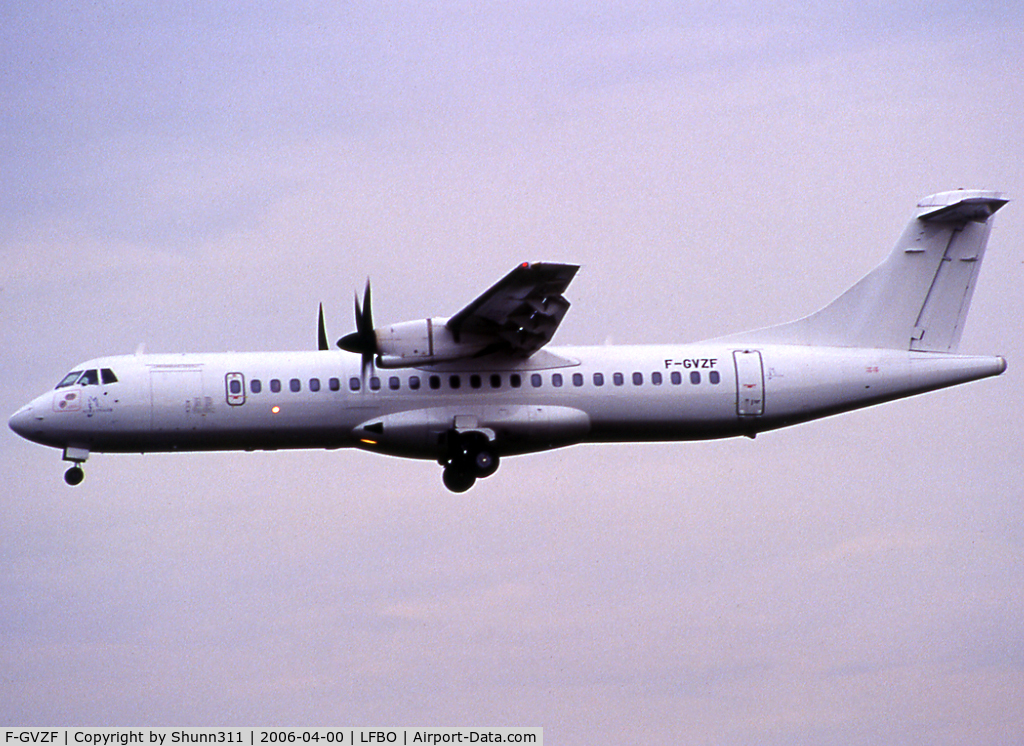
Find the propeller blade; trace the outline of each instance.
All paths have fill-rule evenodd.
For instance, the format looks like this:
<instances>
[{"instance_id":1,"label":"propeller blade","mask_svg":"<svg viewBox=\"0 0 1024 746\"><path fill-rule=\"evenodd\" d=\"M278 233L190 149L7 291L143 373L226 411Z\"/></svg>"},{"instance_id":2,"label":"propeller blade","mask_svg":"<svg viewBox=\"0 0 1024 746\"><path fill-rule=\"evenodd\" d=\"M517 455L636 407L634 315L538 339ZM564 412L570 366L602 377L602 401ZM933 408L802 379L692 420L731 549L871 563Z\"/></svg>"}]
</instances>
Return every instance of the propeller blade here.
<instances>
[{"instance_id":1,"label":"propeller blade","mask_svg":"<svg viewBox=\"0 0 1024 746\"><path fill-rule=\"evenodd\" d=\"M371 285L368 278L361 304L357 293L354 300L356 331L347 334L336 342L339 347L347 351L361 354L362 363L361 368L363 380L365 381L367 369L372 369L374 358L378 351L376 335L374 329L372 317L372 302Z\"/></svg>"},{"instance_id":2,"label":"propeller blade","mask_svg":"<svg viewBox=\"0 0 1024 746\"><path fill-rule=\"evenodd\" d=\"M376 345L375 337L370 339L374 329L372 317L371 296L371 287L369 278L368 277L364 293L362 327L358 327L359 320L357 316L357 328L366 336L368 341L372 342L374 349Z\"/></svg>"},{"instance_id":3,"label":"propeller blade","mask_svg":"<svg viewBox=\"0 0 1024 746\"><path fill-rule=\"evenodd\" d=\"M361 331L362 321L362 311L357 293L354 298L354 306L356 327L356 331L348 334L339 339L337 342L338 347L349 352L362 352L362 346L363 336Z\"/></svg>"},{"instance_id":4,"label":"propeller blade","mask_svg":"<svg viewBox=\"0 0 1024 746\"><path fill-rule=\"evenodd\" d=\"M365 383L367 369L372 369L374 357L377 352L377 341L372 320L371 287L369 277L365 287L361 316L357 316L357 332L360 337L360 343L362 355L362 378Z\"/></svg>"},{"instance_id":5,"label":"propeller blade","mask_svg":"<svg viewBox=\"0 0 1024 746\"><path fill-rule=\"evenodd\" d=\"M321 351L326 351L330 349L326 330L323 304L320 302L318 317L318 349Z\"/></svg>"}]
</instances>

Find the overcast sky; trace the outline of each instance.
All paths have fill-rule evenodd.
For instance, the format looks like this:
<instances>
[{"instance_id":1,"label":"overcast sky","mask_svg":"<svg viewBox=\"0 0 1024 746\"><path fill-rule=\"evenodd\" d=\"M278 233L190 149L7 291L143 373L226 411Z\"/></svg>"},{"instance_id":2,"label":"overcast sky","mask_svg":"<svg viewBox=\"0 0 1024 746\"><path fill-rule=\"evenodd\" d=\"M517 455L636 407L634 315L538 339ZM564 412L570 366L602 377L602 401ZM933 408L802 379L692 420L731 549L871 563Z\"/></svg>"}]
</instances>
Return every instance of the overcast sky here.
<instances>
[{"instance_id":1,"label":"overcast sky","mask_svg":"<svg viewBox=\"0 0 1024 746\"><path fill-rule=\"evenodd\" d=\"M351 330L352 294L371 275L378 322L451 314L524 259L581 263L555 344L692 341L799 317L828 302L888 254L921 195L959 187L998 189L1024 199L1024 13L1015 2L679 3L284 2L278 3L7 2L0 10L0 403L5 418L85 358L122 352L313 348L317 303L325 302L332 339ZM1024 206L1013 201L998 216L961 350L1008 357L1004 376L759 437L710 443L583 447L505 460L498 474L461 496L443 490L438 465L346 452L92 457L82 487L65 487L59 453L0 432L0 723L38 725L543 725L549 744L696 743L738 744L1019 743L1024 739L1024 487L1022 481Z\"/></svg>"}]
</instances>

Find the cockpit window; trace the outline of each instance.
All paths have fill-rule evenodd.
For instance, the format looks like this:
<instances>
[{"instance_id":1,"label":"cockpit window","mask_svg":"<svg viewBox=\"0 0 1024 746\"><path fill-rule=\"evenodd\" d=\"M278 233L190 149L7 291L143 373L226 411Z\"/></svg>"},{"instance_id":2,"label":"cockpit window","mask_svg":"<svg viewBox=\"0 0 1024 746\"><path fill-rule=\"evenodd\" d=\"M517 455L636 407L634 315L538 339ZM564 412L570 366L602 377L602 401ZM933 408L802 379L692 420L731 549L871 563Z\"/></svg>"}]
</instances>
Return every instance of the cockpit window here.
<instances>
[{"instance_id":1,"label":"cockpit window","mask_svg":"<svg viewBox=\"0 0 1024 746\"><path fill-rule=\"evenodd\" d=\"M105 368L100 370L92 369L84 371L80 370L73 371L65 376L56 387L58 389L68 387L76 384L84 386L87 385L98 385L101 381L105 385L117 383L118 379L115 373L110 368Z\"/></svg>"},{"instance_id":2,"label":"cockpit window","mask_svg":"<svg viewBox=\"0 0 1024 746\"><path fill-rule=\"evenodd\" d=\"M71 372L64 377L56 387L57 389L70 386L74 384L82 374L81 370Z\"/></svg>"}]
</instances>

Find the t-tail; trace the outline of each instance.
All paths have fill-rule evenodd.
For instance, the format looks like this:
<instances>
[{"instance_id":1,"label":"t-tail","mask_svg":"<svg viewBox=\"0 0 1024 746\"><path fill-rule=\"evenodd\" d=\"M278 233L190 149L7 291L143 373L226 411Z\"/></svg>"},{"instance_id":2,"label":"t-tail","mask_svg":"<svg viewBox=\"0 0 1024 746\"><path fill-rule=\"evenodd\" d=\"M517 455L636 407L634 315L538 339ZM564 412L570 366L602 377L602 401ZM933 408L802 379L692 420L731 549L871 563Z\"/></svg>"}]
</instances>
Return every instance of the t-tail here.
<instances>
[{"instance_id":1,"label":"t-tail","mask_svg":"<svg viewBox=\"0 0 1024 746\"><path fill-rule=\"evenodd\" d=\"M727 337L727 341L747 344L785 344L834 347L870 348L950 353L957 351L992 226L992 215L1008 202L1000 191L958 190L931 195L920 200L911 222L886 260L828 306L807 317L791 323Z\"/></svg>"}]
</instances>

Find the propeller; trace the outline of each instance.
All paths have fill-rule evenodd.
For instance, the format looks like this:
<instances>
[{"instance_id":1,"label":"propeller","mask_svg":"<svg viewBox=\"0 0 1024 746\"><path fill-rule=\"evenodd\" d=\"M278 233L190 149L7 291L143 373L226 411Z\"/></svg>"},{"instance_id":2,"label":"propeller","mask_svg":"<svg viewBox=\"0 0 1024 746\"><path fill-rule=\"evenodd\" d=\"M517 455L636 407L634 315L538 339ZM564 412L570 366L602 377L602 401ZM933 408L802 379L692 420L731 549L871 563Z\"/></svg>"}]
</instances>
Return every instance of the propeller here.
<instances>
[{"instance_id":1,"label":"propeller","mask_svg":"<svg viewBox=\"0 0 1024 746\"><path fill-rule=\"evenodd\" d=\"M356 331L345 336L338 340L337 344L341 349L351 352L360 353L362 357L362 371L364 379L366 369L372 365L374 357L378 352L377 340L373 325L371 301L371 286L368 278L366 285L362 307L357 294L355 298L355 311Z\"/></svg>"},{"instance_id":2,"label":"propeller","mask_svg":"<svg viewBox=\"0 0 1024 746\"><path fill-rule=\"evenodd\" d=\"M321 301L319 306L318 323L318 349L321 351L326 351L330 349L326 330L323 305Z\"/></svg>"}]
</instances>

